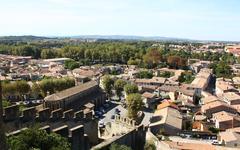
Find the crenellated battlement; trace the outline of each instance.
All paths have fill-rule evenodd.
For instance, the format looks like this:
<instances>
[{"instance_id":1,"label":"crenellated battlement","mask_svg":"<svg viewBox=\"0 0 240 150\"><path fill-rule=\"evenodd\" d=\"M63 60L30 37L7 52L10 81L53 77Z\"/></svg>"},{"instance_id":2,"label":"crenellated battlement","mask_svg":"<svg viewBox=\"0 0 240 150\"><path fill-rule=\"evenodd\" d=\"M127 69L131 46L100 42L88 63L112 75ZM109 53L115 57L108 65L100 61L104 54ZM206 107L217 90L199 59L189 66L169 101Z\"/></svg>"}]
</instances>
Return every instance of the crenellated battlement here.
<instances>
[{"instance_id":1,"label":"crenellated battlement","mask_svg":"<svg viewBox=\"0 0 240 150\"><path fill-rule=\"evenodd\" d=\"M79 125L71 128L67 125L63 125L59 127L51 129L52 128L48 125L47 125L40 128L38 129L43 130L44 130L48 133L52 132L55 133L56 133L68 139L68 140L71 144L71 149L74 150L85 150L90 149L90 146L88 137L85 133L84 135L84 127L83 125ZM22 128L22 129L12 132L6 135L8 136L12 136L20 134L23 131L27 129L28 128Z\"/></svg>"},{"instance_id":2,"label":"crenellated battlement","mask_svg":"<svg viewBox=\"0 0 240 150\"><path fill-rule=\"evenodd\" d=\"M118 115L115 115L115 122L117 123L121 123L121 124L129 127L133 127L133 129L136 125L136 121L127 117L122 116Z\"/></svg>"},{"instance_id":3,"label":"crenellated battlement","mask_svg":"<svg viewBox=\"0 0 240 150\"><path fill-rule=\"evenodd\" d=\"M71 109L64 111L61 109L62 108L51 111L50 108L45 108L38 111L37 111L35 107L31 107L24 109L21 112L18 105L14 105L4 108L3 113L4 122L18 121L23 122L33 122L33 121L37 122L41 122L52 121L52 122L57 121L70 121L68 120L76 121L93 119L93 116L92 111L85 111L83 110L75 111L75 113L73 109Z\"/></svg>"},{"instance_id":4,"label":"crenellated battlement","mask_svg":"<svg viewBox=\"0 0 240 150\"><path fill-rule=\"evenodd\" d=\"M62 136L67 138L72 144L72 150L83 150L88 149L91 145L99 144L99 139L97 135L97 127L98 123L96 119L94 119L92 111L93 110L87 109L76 111L72 109L66 110L58 109L51 111L50 108L45 108L38 110L34 107L27 108L20 111L19 106L13 105L8 107L4 108L4 112L3 116L5 124L8 128L6 130L8 136L17 135L27 128L37 125L41 129L46 130L48 133L53 132L61 135Z\"/></svg>"}]
</instances>

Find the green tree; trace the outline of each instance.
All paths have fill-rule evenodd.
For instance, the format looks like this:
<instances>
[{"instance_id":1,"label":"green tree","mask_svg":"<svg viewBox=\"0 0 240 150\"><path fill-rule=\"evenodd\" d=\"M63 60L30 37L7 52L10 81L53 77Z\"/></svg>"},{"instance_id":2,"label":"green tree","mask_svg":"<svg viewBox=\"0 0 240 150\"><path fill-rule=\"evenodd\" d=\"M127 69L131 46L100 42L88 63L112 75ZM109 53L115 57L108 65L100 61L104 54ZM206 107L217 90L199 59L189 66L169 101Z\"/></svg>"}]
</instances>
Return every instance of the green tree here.
<instances>
[{"instance_id":1,"label":"green tree","mask_svg":"<svg viewBox=\"0 0 240 150\"><path fill-rule=\"evenodd\" d=\"M33 56L35 58L39 58L40 56L40 49L34 46L26 44L27 45L22 45L13 47L12 52L12 54L22 56Z\"/></svg>"},{"instance_id":2,"label":"green tree","mask_svg":"<svg viewBox=\"0 0 240 150\"><path fill-rule=\"evenodd\" d=\"M44 59L56 58L57 57L57 53L56 50L50 49L42 49L41 54L41 58Z\"/></svg>"},{"instance_id":3,"label":"green tree","mask_svg":"<svg viewBox=\"0 0 240 150\"><path fill-rule=\"evenodd\" d=\"M147 68L151 68L155 67L161 62L162 58L161 53L156 49L150 49L143 57L143 61L147 67Z\"/></svg>"},{"instance_id":4,"label":"green tree","mask_svg":"<svg viewBox=\"0 0 240 150\"><path fill-rule=\"evenodd\" d=\"M217 62L214 62L210 64L209 67L211 69L212 69L214 74L216 74Z\"/></svg>"},{"instance_id":5,"label":"green tree","mask_svg":"<svg viewBox=\"0 0 240 150\"><path fill-rule=\"evenodd\" d=\"M48 94L46 93L52 94L56 92L58 92L72 87L75 86L75 80L72 78L62 78L58 79L54 78L49 78L51 79L44 79L39 82L39 86L41 90L43 96L45 96Z\"/></svg>"},{"instance_id":6,"label":"green tree","mask_svg":"<svg viewBox=\"0 0 240 150\"><path fill-rule=\"evenodd\" d=\"M122 80L123 79L119 79L115 81L114 84L114 88L116 92L116 94L119 98L120 101L122 94L122 93L124 89L124 86L127 84L126 81Z\"/></svg>"},{"instance_id":7,"label":"green tree","mask_svg":"<svg viewBox=\"0 0 240 150\"><path fill-rule=\"evenodd\" d=\"M8 96L19 96L21 100L24 100L24 96L30 93L30 87L28 83L26 81L22 80L23 81L19 81L9 82L3 83L3 94L5 99L8 99Z\"/></svg>"},{"instance_id":8,"label":"green tree","mask_svg":"<svg viewBox=\"0 0 240 150\"><path fill-rule=\"evenodd\" d=\"M158 76L160 77L169 78L175 75L174 74L174 73L168 71L164 71L164 72L159 74Z\"/></svg>"},{"instance_id":9,"label":"green tree","mask_svg":"<svg viewBox=\"0 0 240 150\"><path fill-rule=\"evenodd\" d=\"M193 77L192 72L190 72L186 71L182 73L179 77L178 81L181 83L185 83L189 84L190 83L194 80L194 75Z\"/></svg>"},{"instance_id":10,"label":"green tree","mask_svg":"<svg viewBox=\"0 0 240 150\"><path fill-rule=\"evenodd\" d=\"M217 77L226 77L230 78L232 75L231 67L226 63L226 62L222 61L217 64L214 72L215 72Z\"/></svg>"},{"instance_id":11,"label":"green tree","mask_svg":"<svg viewBox=\"0 0 240 150\"><path fill-rule=\"evenodd\" d=\"M41 89L39 85L35 82L34 82L31 88L31 92L32 94L35 98L39 98L40 94L42 97Z\"/></svg>"},{"instance_id":12,"label":"green tree","mask_svg":"<svg viewBox=\"0 0 240 150\"><path fill-rule=\"evenodd\" d=\"M3 81L2 86L2 90L3 96L6 100L8 97L8 96L13 95L15 95L17 91L15 84L9 83L4 83Z\"/></svg>"},{"instance_id":13,"label":"green tree","mask_svg":"<svg viewBox=\"0 0 240 150\"><path fill-rule=\"evenodd\" d=\"M210 127L207 129L213 133L219 133L220 130L217 128L210 126L212 127Z\"/></svg>"},{"instance_id":14,"label":"green tree","mask_svg":"<svg viewBox=\"0 0 240 150\"><path fill-rule=\"evenodd\" d=\"M110 76L106 75L102 78L102 82L103 88L107 94L110 99L111 93L112 95L112 90L114 83L114 81Z\"/></svg>"},{"instance_id":15,"label":"green tree","mask_svg":"<svg viewBox=\"0 0 240 150\"><path fill-rule=\"evenodd\" d=\"M128 113L128 117L135 119L137 118L137 113L141 110L143 106L143 102L142 99L141 94L137 93L132 93L134 94L129 94L127 97L127 105Z\"/></svg>"},{"instance_id":16,"label":"green tree","mask_svg":"<svg viewBox=\"0 0 240 150\"><path fill-rule=\"evenodd\" d=\"M144 150L156 150L156 147L153 141L146 141L145 145L144 146Z\"/></svg>"},{"instance_id":17,"label":"green tree","mask_svg":"<svg viewBox=\"0 0 240 150\"><path fill-rule=\"evenodd\" d=\"M79 68L79 66L80 66L78 62L74 60L66 60L64 64L64 67L67 69L74 70L72 69Z\"/></svg>"},{"instance_id":18,"label":"green tree","mask_svg":"<svg viewBox=\"0 0 240 150\"><path fill-rule=\"evenodd\" d=\"M179 56L169 56L167 59L167 61L170 67L173 68L179 69L177 68L183 68L187 66L187 60L186 59Z\"/></svg>"},{"instance_id":19,"label":"green tree","mask_svg":"<svg viewBox=\"0 0 240 150\"><path fill-rule=\"evenodd\" d=\"M62 52L62 56L69 58L70 58L77 61L84 58L84 49L82 47L78 46L66 46L62 49L61 54Z\"/></svg>"},{"instance_id":20,"label":"green tree","mask_svg":"<svg viewBox=\"0 0 240 150\"><path fill-rule=\"evenodd\" d=\"M30 87L28 83L26 81L22 80L23 81L16 81L15 84L16 90L18 94L22 100L24 99L24 95L28 94L30 91Z\"/></svg>"},{"instance_id":21,"label":"green tree","mask_svg":"<svg viewBox=\"0 0 240 150\"><path fill-rule=\"evenodd\" d=\"M68 142L66 138L64 138L57 134L53 133L48 134L45 130L42 130L34 128L30 128L23 131L18 135L16 136L12 136L8 137L7 142L9 148L13 150L31 150L35 149L48 150L70 150L70 143Z\"/></svg>"},{"instance_id":22,"label":"green tree","mask_svg":"<svg viewBox=\"0 0 240 150\"><path fill-rule=\"evenodd\" d=\"M53 79L44 79L40 81L39 84L41 90L43 94L43 96L47 96L47 94L53 94L54 93L54 89L55 85L54 84Z\"/></svg>"},{"instance_id":23,"label":"green tree","mask_svg":"<svg viewBox=\"0 0 240 150\"><path fill-rule=\"evenodd\" d=\"M12 104L7 100L2 100L2 104L3 108L10 106Z\"/></svg>"},{"instance_id":24,"label":"green tree","mask_svg":"<svg viewBox=\"0 0 240 150\"><path fill-rule=\"evenodd\" d=\"M135 65L139 66L141 63L141 59L136 59L130 58L127 63L129 65Z\"/></svg>"},{"instance_id":25,"label":"green tree","mask_svg":"<svg viewBox=\"0 0 240 150\"><path fill-rule=\"evenodd\" d=\"M65 81L65 89L70 88L75 86L75 79L74 78L66 77L61 79ZM64 89L63 88L63 90L64 90Z\"/></svg>"},{"instance_id":26,"label":"green tree","mask_svg":"<svg viewBox=\"0 0 240 150\"><path fill-rule=\"evenodd\" d=\"M127 95L134 93L138 93L138 89L137 85L133 84L126 84L124 87L124 91L125 91Z\"/></svg>"},{"instance_id":27,"label":"green tree","mask_svg":"<svg viewBox=\"0 0 240 150\"><path fill-rule=\"evenodd\" d=\"M138 78L142 78L140 79L144 78L151 79L153 77L153 73L150 71L140 71L140 72L136 74L137 79Z\"/></svg>"},{"instance_id":28,"label":"green tree","mask_svg":"<svg viewBox=\"0 0 240 150\"><path fill-rule=\"evenodd\" d=\"M125 145L121 145L114 143L112 145L111 143L110 150L133 150L131 148Z\"/></svg>"},{"instance_id":29,"label":"green tree","mask_svg":"<svg viewBox=\"0 0 240 150\"><path fill-rule=\"evenodd\" d=\"M240 57L237 57L237 63L240 63Z\"/></svg>"}]
</instances>

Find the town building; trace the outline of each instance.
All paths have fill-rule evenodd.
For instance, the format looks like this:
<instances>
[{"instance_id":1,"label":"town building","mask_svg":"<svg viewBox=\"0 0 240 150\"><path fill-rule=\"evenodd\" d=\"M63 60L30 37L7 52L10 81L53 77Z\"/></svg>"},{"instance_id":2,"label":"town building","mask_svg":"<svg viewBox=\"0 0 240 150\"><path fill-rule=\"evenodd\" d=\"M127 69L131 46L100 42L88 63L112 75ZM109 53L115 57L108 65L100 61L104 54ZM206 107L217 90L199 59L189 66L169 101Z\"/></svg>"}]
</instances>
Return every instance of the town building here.
<instances>
[{"instance_id":1,"label":"town building","mask_svg":"<svg viewBox=\"0 0 240 150\"><path fill-rule=\"evenodd\" d=\"M236 56L239 56L240 54L240 45L234 45L232 46L226 46L225 49L226 52L231 53Z\"/></svg>"},{"instance_id":2,"label":"town building","mask_svg":"<svg viewBox=\"0 0 240 150\"><path fill-rule=\"evenodd\" d=\"M234 77L232 78L234 86L238 88L239 86L240 88L240 77Z\"/></svg>"},{"instance_id":3,"label":"town building","mask_svg":"<svg viewBox=\"0 0 240 150\"><path fill-rule=\"evenodd\" d=\"M234 75L239 75L240 73L240 64L232 64L234 65L230 65L232 71Z\"/></svg>"},{"instance_id":4,"label":"town building","mask_svg":"<svg viewBox=\"0 0 240 150\"><path fill-rule=\"evenodd\" d=\"M224 93L229 92L238 92L238 90L234 87L231 79L219 78L217 78L216 83L216 92L215 90L216 95L221 97Z\"/></svg>"},{"instance_id":5,"label":"town building","mask_svg":"<svg viewBox=\"0 0 240 150\"><path fill-rule=\"evenodd\" d=\"M236 148L240 148L240 134L236 133L237 132L226 131L224 132L220 132L219 134L221 143L224 143L222 144L228 147Z\"/></svg>"},{"instance_id":6,"label":"town building","mask_svg":"<svg viewBox=\"0 0 240 150\"><path fill-rule=\"evenodd\" d=\"M45 59L42 61L47 62L53 62L58 64L62 64L63 65L65 61L70 60L70 58L53 58L51 59Z\"/></svg>"},{"instance_id":7,"label":"town building","mask_svg":"<svg viewBox=\"0 0 240 150\"><path fill-rule=\"evenodd\" d=\"M236 109L233 107L229 105L225 102L221 101L212 101L214 102L210 102L201 106L201 112L203 112L206 116L211 117L212 117L212 114L219 112L224 111L235 114L238 113L237 109Z\"/></svg>"},{"instance_id":8,"label":"town building","mask_svg":"<svg viewBox=\"0 0 240 150\"><path fill-rule=\"evenodd\" d=\"M149 126L152 133L157 134L161 132L168 135L176 135L181 132L182 126L182 116L179 111L173 108L169 107L164 107L166 108L156 110L153 115L152 120L151 118L151 123Z\"/></svg>"},{"instance_id":9,"label":"town building","mask_svg":"<svg viewBox=\"0 0 240 150\"><path fill-rule=\"evenodd\" d=\"M179 90L179 86L171 86L163 85L159 87L158 87L156 91L156 94L157 92L159 96L163 98L168 98L172 100L173 101L177 100L178 96L178 92L177 91Z\"/></svg>"},{"instance_id":10,"label":"town building","mask_svg":"<svg viewBox=\"0 0 240 150\"><path fill-rule=\"evenodd\" d=\"M58 109L61 108L65 110L65 109L72 108L78 109L82 107L89 102L95 105L95 107L99 107L100 106L105 102L106 98L105 93L101 90L96 81L90 81L80 85L70 88L54 94L48 96L44 98L44 106L49 108L52 110Z\"/></svg>"},{"instance_id":11,"label":"town building","mask_svg":"<svg viewBox=\"0 0 240 150\"><path fill-rule=\"evenodd\" d=\"M237 127L240 127L240 117L236 114L229 113L225 111L221 111L216 113L215 113L211 116L213 116L213 119L215 123L215 127L221 130L224 130Z\"/></svg>"},{"instance_id":12,"label":"town building","mask_svg":"<svg viewBox=\"0 0 240 150\"><path fill-rule=\"evenodd\" d=\"M199 104L201 95L201 89L198 87L194 85L188 84L182 84L179 89L178 94L178 99L189 103L195 104Z\"/></svg>"},{"instance_id":13,"label":"town building","mask_svg":"<svg viewBox=\"0 0 240 150\"><path fill-rule=\"evenodd\" d=\"M204 104L210 103L215 101L219 101L220 100L217 96L211 95L212 96L208 96L201 99L201 103Z\"/></svg>"},{"instance_id":14,"label":"town building","mask_svg":"<svg viewBox=\"0 0 240 150\"><path fill-rule=\"evenodd\" d=\"M142 94L143 102L145 105L145 107L154 109L155 103L157 99L156 95L153 93L147 92L145 92Z\"/></svg>"},{"instance_id":15,"label":"town building","mask_svg":"<svg viewBox=\"0 0 240 150\"><path fill-rule=\"evenodd\" d=\"M223 100L229 104L230 105L240 105L240 95L237 94L233 92L227 92L223 94Z\"/></svg>"},{"instance_id":16,"label":"town building","mask_svg":"<svg viewBox=\"0 0 240 150\"><path fill-rule=\"evenodd\" d=\"M142 87L153 86L161 86L165 84L163 83L165 83L167 79L162 77L154 77L150 79L136 79L135 82L138 86L144 86Z\"/></svg>"},{"instance_id":17,"label":"town building","mask_svg":"<svg viewBox=\"0 0 240 150\"><path fill-rule=\"evenodd\" d=\"M194 73L199 73L199 71L203 68L208 68L208 66L212 63L209 61L199 61L201 60L197 61L197 62L190 65L190 69L193 70Z\"/></svg>"},{"instance_id":18,"label":"town building","mask_svg":"<svg viewBox=\"0 0 240 150\"><path fill-rule=\"evenodd\" d=\"M202 90L206 90L206 89L208 86L209 82L211 78L212 70L210 69L204 68L200 70L200 71L196 76L194 80L193 80L191 84L195 86L196 86Z\"/></svg>"}]
</instances>

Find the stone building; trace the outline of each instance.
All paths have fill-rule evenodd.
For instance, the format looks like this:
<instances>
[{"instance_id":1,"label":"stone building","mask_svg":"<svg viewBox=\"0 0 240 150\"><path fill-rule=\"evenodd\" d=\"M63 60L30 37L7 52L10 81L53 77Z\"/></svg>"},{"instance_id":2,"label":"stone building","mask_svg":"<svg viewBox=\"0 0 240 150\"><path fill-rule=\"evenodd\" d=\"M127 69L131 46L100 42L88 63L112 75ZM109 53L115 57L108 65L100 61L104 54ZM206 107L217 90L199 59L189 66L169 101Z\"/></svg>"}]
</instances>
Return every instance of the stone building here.
<instances>
[{"instance_id":1,"label":"stone building","mask_svg":"<svg viewBox=\"0 0 240 150\"><path fill-rule=\"evenodd\" d=\"M219 134L220 138L220 142L224 144L226 147L230 147L238 149L240 148L240 134L236 133L237 132L226 131L224 132L220 132Z\"/></svg>"},{"instance_id":2,"label":"stone building","mask_svg":"<svg viewBox=\"0 0 240 150\"><path fill-rule=\"evenodd\" d=\"M79 109L84 107L85 104L90 103L94 104L96 108L97 107L101 106L105 101L106 99L105 93L101 90L96 81L90 81L83 84L70 88L54 94L48 96L44 98L45 102L44 103L44 107L53 110L61 108L64 110L69 109L79 110Z\"/></svg>"},{"instance_id":3,"label":"stone building","mask_svg":"<svg viewBox=\"0 0 240 150\"><path fill-rule=\"evenodd\" d=\"M182 128L182 125L183 121L181 113L176 109L171 107L164 107L166 108L159 109L155 111L153 116L151 120L151 124L149 125L150 129L153 134L157 134L161 132L168 135L176 135L181 132Z\"/></svg>"}]
</instances>

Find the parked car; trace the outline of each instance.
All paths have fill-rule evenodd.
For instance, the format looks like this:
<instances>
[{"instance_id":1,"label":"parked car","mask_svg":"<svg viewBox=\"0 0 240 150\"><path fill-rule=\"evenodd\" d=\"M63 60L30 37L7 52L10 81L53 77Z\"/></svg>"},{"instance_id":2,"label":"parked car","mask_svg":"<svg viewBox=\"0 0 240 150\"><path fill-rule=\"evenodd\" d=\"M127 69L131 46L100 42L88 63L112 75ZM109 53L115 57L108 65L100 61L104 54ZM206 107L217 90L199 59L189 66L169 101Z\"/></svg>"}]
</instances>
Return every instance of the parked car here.
<instances>
[{"instance_id":1,"label":"parked car","mask_svg":"<svg viewBox=\"0 0 240 150\"><path fill-rule=\"evenodd\" d=\"M38 103L37 100L33 100L30 102L34 104Z\"/></svg>"},{"instance_id":2,"label":"parked car","mask_svg":"<svg viewBox=\"0 0 240 150\"><path fill-rule=\"evenodd\" d=\"M99 125L97 125L101 128L103 128L105 126L104 123L105 122L99 121Z\"/></svg>"},{"instance_id":3,"label":"parked car","mask_svg":"<svg viewBox=\"0 0 240 150\"><path fill-rule=\"evenodd\" d=\"M212 145L221 145L221 143L219 141L215 140L212 142Z\"/></svg>"},{"instance_id":4,"label":"parked car","mask_svg":"<svg viewBox=\"0 0 240 150\"><path fill-rule=\"evenodd\" d=\"M110 104L106 103L102 106L104 106L104 108L109 108L110 106Z\"/></svg>"},{"instance_id":5,"label":"parked car","mask_svg":"<svg viewBox=\"0 0 240 150\"><path fill-rule=\"evenodd\" d=\"M95 111L95 115L100 116L102 116L103 113L100 111Z\"/></svg>"},{"instance_id":6,"label":"parked car","mask_svg":"<svg viewBox=\"0 0 240 150\"><path fill-rule=\"evenodd\" d=\"M106 113L106 112L103 107L100 107L100 110L103 114Z\"/></svg>"},{"instance_id":7,"label":"parked car","mask_svg":"<svg viewBox=\"0 0 240 150\"><path fill-rule=\"evenodd\" d=\"M180 137L185 138L186 138L186 135L184 134L180 134Z\"/></svg>"},{"instance_id":8,"label":"parked car","mask_svg":"<svg viewBox=\"0 0 240 150\"><path fill-rule=\"evenodd\" d=\"M115 110L115 114L119 114L120 112L120 111L117 107Z\"/></svg>"},{"instance_id":9,"label":"parked car","mask_svg":"<svg viewBox=\"0 0 240 150\"><path fill-rule=\"evenodd\" d=\"M17 104L15 105L19 105L23 103L20 101L15 103Z\"/></svg>"},{"instance_id":10,"label":"parked car","mask_svg":"<svg viewBox=\"0 0 240 150\"><path fill-rule=\"evenodd\" d=\"M43 100L37 100L37 103L43 103Z\"/></svg>"},{"instance_id":11,"label":"parked car","mask_svg":"<svg viewBox=\"0 0 240 150\"><path fill-rule=\"evenodd\" d=\"M30 104L30 102L28 101L23 101L23 104L26 105Z\"/></svg>"},{"instance_id":12,"label":"parked car","mask_svg":"<svg viewBox=\"0 0 240 150\"><path fill-rule=\"evenodd\" d=\"M127 104L126 103L122 103L121 105L123 108L127 108Z\"/></svg>"}]
</instances>

